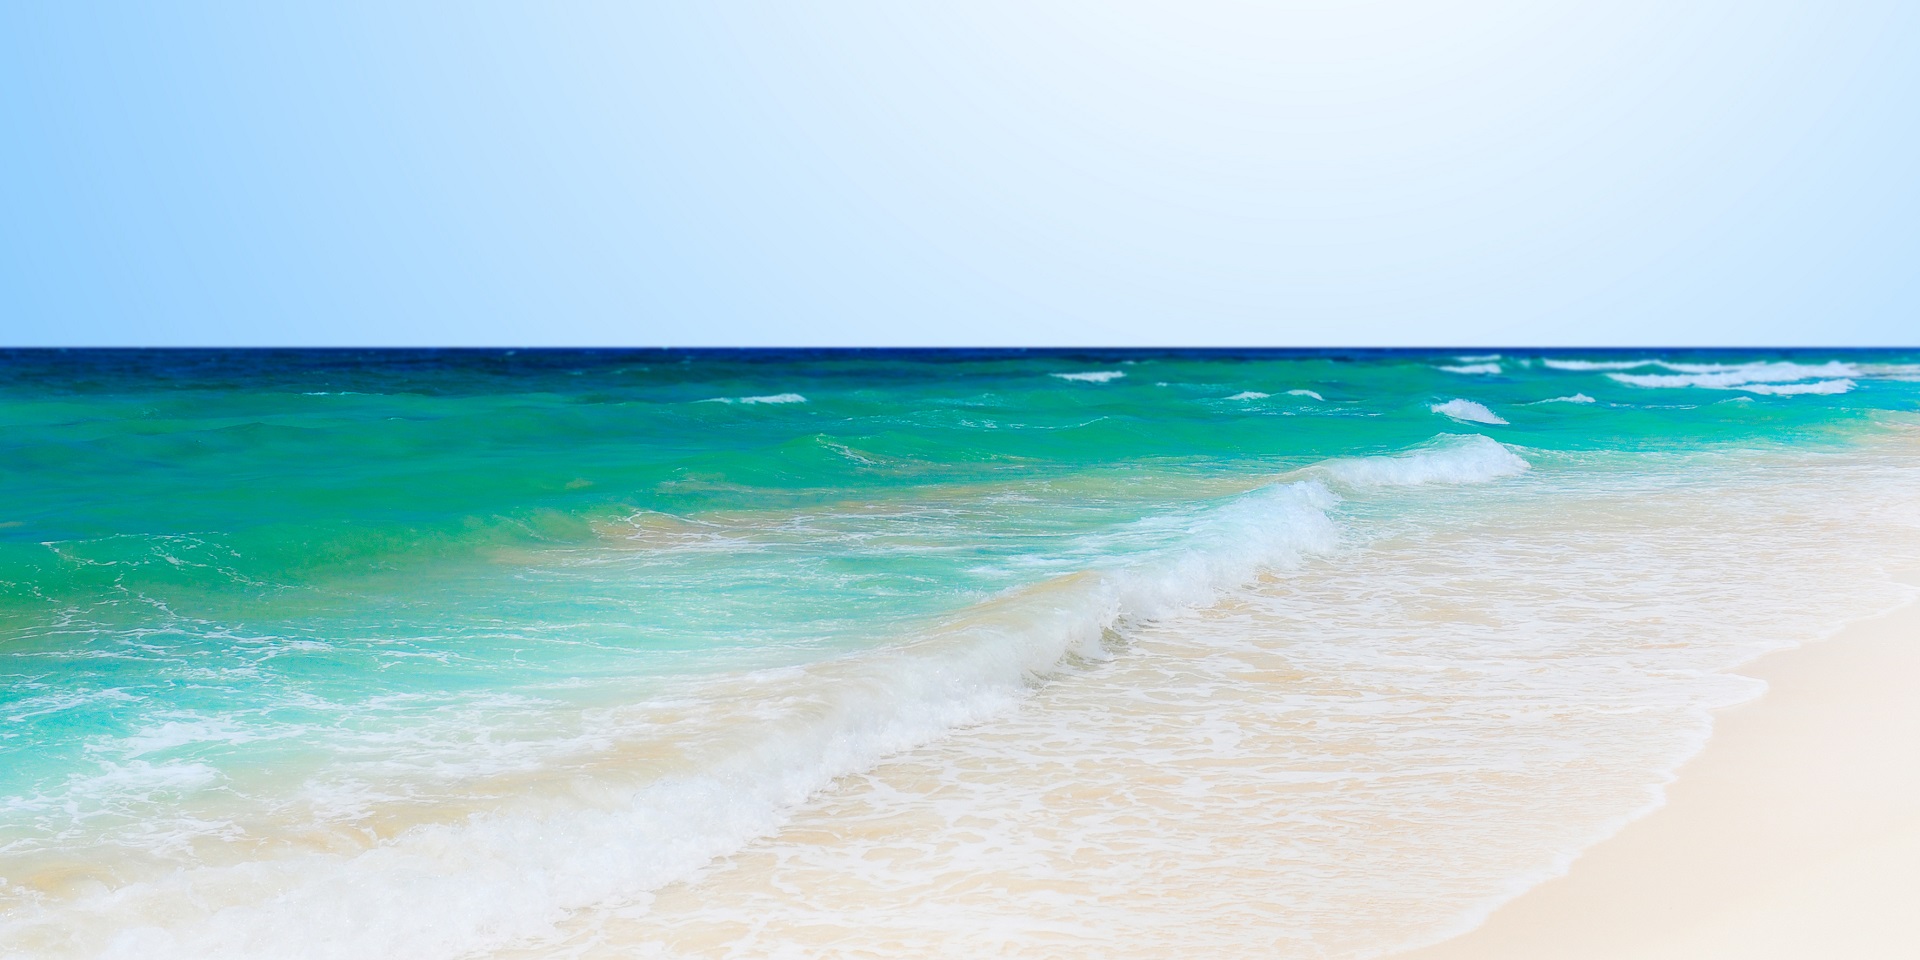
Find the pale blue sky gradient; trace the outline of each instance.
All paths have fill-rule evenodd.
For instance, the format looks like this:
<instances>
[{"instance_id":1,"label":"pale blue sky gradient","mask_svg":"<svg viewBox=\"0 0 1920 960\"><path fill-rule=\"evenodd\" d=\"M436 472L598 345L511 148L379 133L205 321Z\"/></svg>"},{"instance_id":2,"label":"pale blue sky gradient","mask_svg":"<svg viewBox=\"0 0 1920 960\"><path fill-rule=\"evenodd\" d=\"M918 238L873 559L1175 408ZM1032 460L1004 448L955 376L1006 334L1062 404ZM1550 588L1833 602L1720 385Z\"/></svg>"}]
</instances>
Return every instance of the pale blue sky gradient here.
<instances>
[{"instance_id":1,"label":"pale blue sky gradient","mask_svg":"<svg viewBox=\"0 0 1920 960\"><path fill-rule=\"evenodd\" d=\"M1916 344L1920 325L1920 3L1531 0L1112 3L1025 0L955 4L330 3L295 12L276 4L24 4L0 6L0 344L905 345Z\"/></svg>"}]
</instances>

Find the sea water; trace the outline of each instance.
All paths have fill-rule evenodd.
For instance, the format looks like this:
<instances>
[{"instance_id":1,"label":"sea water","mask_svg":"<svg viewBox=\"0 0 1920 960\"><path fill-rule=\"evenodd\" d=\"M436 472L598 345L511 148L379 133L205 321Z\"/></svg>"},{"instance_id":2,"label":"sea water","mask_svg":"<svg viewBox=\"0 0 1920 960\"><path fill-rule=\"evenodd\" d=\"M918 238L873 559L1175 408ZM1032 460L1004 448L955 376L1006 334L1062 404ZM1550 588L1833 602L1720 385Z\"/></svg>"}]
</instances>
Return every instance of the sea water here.
<instances>
[{"instance_id":1,"label":"sea water","mask_svg":"<svg viewBox=\"0 0 1920 960\"><path fill-rule=\"evenodd\" d=\"M1457 932L1659 801L1663 783L1709 736L1712 710L1759 694L1739 665L1903 602L1920 555L1920 357L1895 352L679 351L9 352L0 357L0 957L1155 956L1371 957Z\"/></svg>"}]
</instances>

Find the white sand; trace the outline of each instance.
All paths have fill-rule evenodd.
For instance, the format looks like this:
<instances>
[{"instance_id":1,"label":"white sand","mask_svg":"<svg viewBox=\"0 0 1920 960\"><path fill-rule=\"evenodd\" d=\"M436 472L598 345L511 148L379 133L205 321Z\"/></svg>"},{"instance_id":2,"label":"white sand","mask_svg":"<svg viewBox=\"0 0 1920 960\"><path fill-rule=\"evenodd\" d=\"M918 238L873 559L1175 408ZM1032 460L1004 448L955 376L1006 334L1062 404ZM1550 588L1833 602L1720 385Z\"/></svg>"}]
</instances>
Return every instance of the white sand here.
<instances>
[{"instance_id":1,"label":"white sand","mask_svg":"<svg viewBox=\"0 0 1920 960\"><path fill-rule=\"evenodd\" d=\"M1920 957L1920 696L1920 607L1910 605L1890 615L1855 625L1833 639L1763 658L1748 671L1771 684L1763 699L1725 711L1706 750L1680 772L1665 806L1579 857L1567 875L1541 885L1500 909L1480 928L1441 945L1400 955L1396 960L1690 960L1804 958L1859 960Z\"/></svg>"}]
</instances>

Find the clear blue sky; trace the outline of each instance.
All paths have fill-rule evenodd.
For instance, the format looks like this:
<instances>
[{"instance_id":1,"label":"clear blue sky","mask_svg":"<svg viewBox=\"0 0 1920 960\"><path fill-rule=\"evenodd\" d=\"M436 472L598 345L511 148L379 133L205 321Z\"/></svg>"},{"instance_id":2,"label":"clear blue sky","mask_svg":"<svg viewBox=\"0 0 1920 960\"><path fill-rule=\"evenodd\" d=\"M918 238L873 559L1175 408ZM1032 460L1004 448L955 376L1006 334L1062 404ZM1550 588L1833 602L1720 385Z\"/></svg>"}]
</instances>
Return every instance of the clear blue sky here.
<instances>
[{"instance_id":1,"label":"clear blue sky","mask_svg":"<svg viewBox=\"0 0 1920 960\"><path fill-rule=\"evenodd\" d=\"M37 4L0 0L0 342L11 344L1253 344L1912 344L1920 341L1920 3L1871 0L1309 0L1305 2L615 3Z\"/></svg>"}]
</instances>

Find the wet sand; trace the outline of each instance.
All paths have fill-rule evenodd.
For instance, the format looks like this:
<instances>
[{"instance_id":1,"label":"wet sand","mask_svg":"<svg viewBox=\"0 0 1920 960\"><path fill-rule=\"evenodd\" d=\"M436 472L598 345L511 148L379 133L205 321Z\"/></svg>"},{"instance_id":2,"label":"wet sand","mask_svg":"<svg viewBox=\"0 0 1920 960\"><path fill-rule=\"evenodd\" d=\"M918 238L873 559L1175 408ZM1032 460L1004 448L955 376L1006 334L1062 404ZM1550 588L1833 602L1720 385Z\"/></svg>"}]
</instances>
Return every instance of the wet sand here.
<instances>
[{"instance_id":1,"label":"wet sand","mask_svg":"<svg viewBox=\"0 0 1920 960\"><path fill-rule=\"evenodd\" d=\"M1764 657L1743 671L1770 684L1764 698L1723 711L1705 752L1682 768L1664 806L1581 856L1566 875L1540 885L1496 911L1482 927L1440 945L1397 955L1396 960L1696 960L1836 957L1857 960L1920 957L1920 913L1912 905L1920 890L1920 606L1911 604L1888 615L1853 625L1834 638ZM1913 570L1902 581L1920 583Z\"/></svg>"}]
</instances>

